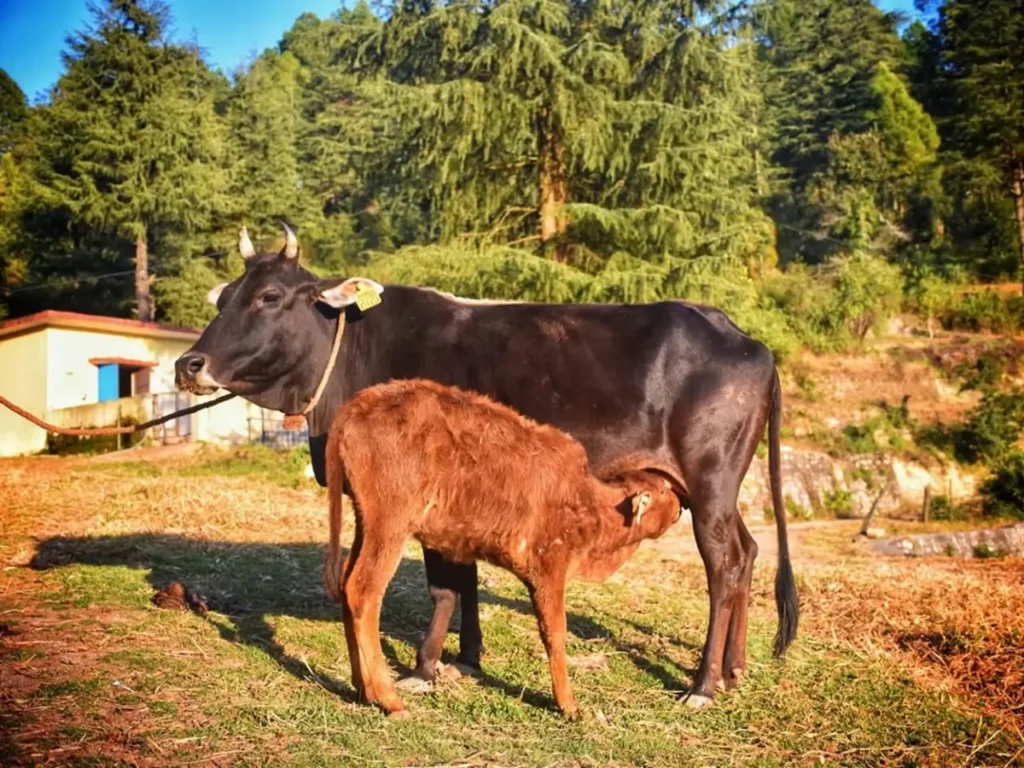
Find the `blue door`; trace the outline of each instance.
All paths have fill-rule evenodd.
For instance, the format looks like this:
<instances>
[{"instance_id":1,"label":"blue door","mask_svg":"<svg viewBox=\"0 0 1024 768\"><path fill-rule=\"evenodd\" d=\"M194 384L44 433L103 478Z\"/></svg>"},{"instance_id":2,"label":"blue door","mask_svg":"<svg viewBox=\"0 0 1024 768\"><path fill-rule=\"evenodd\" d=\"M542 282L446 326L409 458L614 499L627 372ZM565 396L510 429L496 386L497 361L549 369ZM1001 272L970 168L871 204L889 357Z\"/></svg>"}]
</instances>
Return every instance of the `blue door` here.
<instances>
[{"instance_id":1,"label":"blue door","mask_svg":"<svg viewBox=\"0 0 1024 768\"><path fill-rule=\"evenodd\" d=\"M112 364L103 364L98 366L98 401L102 402L117 399L119 395L119 378L118 365L114 363Z\"/></svg>"}]
</instances>

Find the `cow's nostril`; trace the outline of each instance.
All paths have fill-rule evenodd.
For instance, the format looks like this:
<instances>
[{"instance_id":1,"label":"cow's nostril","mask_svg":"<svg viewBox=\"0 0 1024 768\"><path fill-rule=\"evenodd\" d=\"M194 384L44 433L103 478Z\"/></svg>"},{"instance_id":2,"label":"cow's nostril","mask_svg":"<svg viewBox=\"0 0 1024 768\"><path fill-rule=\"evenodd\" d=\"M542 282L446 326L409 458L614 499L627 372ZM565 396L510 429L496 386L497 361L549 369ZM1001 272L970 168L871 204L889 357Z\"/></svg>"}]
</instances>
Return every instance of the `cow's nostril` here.
<instances>
[{"instance_id":1,"label":"cow's nostril","mask_svg":"<svg viewBox=\"0 0 1024 768\"><path fill-rule=\"evenodd\" d=\"M206 362L204 357L200 355L196 355L189 358L186 365L188 372L193 375L198 374L204 367Z\"/></svg>"}]
</instances>

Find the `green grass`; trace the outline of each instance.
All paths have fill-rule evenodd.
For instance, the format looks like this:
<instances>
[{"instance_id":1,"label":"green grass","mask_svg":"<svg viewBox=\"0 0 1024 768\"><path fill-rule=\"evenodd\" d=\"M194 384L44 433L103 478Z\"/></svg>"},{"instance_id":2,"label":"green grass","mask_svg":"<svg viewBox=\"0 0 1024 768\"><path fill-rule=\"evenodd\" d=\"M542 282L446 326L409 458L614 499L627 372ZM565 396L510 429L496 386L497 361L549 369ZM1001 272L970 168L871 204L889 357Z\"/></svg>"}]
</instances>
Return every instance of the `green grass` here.
<instances>
[{"instance_id":1,"label":"green grass","mask_svg":"<svg viewBox=\"0 0 1024 768\"><path fill-rule=\"evenodd\" d=\"M741 688L700 713L688 710L678 696L697 663L706 611L703 594L670 586L693 581L689 566L659 563L648 553L641 573L662 583L656 588L629 584L573 585L570 594L570 655L604 654L607 668L575 670L573 684L586 715L581 723L567 723L552 707L547 668L524 589L504 573L488 569L482 616L488 652L484 679L447 682L431 695L404 698L414 714L410 722L393 722L353 699L341 627L333 606L316 596L319 574L315 568L293 568L257 549L235 557L228 582L216 590L217 565L209 566L214 603L260 573L262 588L248 595L246 610L215 612L206 620L192 614L162 612L143 599L155 572L178 563L183 571L195 565L182 547L148 570L126 565L73 564L43 572L62 588L52 603L72 612L85 606L116 607L128 636L97 660L97 677L42 684L34 696L85 712L102 699L145 709L158 721L154 738L170 743L184 735L201 738L205 751L249 749L248 763L303 765L375 762L418 765L490 760L502 765L781 765L817 762L816 754L832 765L917 764L920 757L969 752L979 727L993 729L947 698L918 689L892 659L864 657L838 642L803 636L784 663L770 658L769 642L775 626L763 605L750 626L751 671ZM418 562L407 558L389 592L383 620L385 650L400 670L414 663L416 631L424 626L429 610ZM972 758L978 764L1003 761L1009 746L999 734ZM83 619L70 632L96 633L97 627ZM110 689L112 679L122 680L131 692ZM450 635L447 650L454 654L457 640ZM97 560L95 547L84 559Z\"/></svg>"},{"instance_id":2,"label":"green grass","mask_svg":"<svg viewBox=\"0 0 1024 768\"><path fill-rule=\"evenodd\" d=\"M925 686L905 657L842 640L847 634L814 630L813 616L783 662L770 656L775 619L768 580L775 567L759 566L749 629L749 674L738 690L717 696L714 706L695 713L681 699L699 661L707 619L704 570L696 559L663 559L654 549L642 549L614 580L602 585L573 583L568 591L569 655L604 659L602 664L571 667L574 690L584 712L581 722L567 722L553 707L548 670L526 590L503 570L481 568L481 613L487 650L482 678L443 682L428 696L403 696L413 718L395 722L355 700L339 613L322 592L323 499L284 489L288 457L257 455L249 468L238 454L215 453L191 465L160 465L156 476L134 464L105 465L99 475L86 470L71 484L59 475L39 479L71 495L76 524L35 523L23 500L10 541L34 540L32 567L0 571L0 617L10 615L19 645L7 648L0 637L0 680L8 670L31 682L9 699L0 684L0 732L17 737L0 749L3 765L29 765L52 749L57 764L182 764L203 761L238 765L763 766L816 765L1006 765L1021 746L1008 731L942 686ZM408 672L431 613L419 548L411 544L387 593L382 620L383 647L395 672ZM112 516L95 489L122 482L126 494L164 477L205 477L210 494L197 494L193 483L180 483L181 503L154 494ZM292 521L284 531L270 517L255 537L244 499L206 528L215 505L237 490L237 481L219 480L213 466L252 480L245 486ZM209 616L157 609L151 595L172 580L180 580L209 600ZM458 636L447 638L445 660L453 661Z\"/></svg>"}]
</instances>

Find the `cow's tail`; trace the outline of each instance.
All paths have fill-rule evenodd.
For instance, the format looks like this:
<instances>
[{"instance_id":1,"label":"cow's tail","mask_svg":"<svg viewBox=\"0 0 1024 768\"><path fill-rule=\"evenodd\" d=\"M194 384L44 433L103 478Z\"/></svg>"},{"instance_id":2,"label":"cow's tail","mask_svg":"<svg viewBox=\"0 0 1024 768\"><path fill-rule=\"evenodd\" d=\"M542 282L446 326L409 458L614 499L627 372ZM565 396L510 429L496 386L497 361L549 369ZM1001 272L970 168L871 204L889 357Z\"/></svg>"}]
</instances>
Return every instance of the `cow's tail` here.
<instances>
[{"instance_id":1,"label":"cow's tail","mask_svg":"<svg viewBox=\"0 0 1024 768\"><path fill-rule=\"evenodd\" d=\"M345 483L344 465L340 453L341 429L331 429L326 448L326 467L329 502L329 537L324 572L325 585L328 595L335 603L343 602L343 576L344 562L340 550L340 539L343 520L343 495Z\"/></svg>"},{"instance_id":2,"label":"cow's tail","mask_svg":"<svg viewBox=\"0 0 1024 768\"><path fill-rule=\"evenodd\" d=\"M772 400L769 417L769 475L773 509L777 527L778 547L778 567L775 584L775 595L779 618L779 627L774 643L774 655L780 658L796 636L799 616L799 604L794 576L791 563L788 543L786 513L781 486L781 457L780 434L781 408L781 386L777 368L774 372Z\"/></svg>"}]
</instances>

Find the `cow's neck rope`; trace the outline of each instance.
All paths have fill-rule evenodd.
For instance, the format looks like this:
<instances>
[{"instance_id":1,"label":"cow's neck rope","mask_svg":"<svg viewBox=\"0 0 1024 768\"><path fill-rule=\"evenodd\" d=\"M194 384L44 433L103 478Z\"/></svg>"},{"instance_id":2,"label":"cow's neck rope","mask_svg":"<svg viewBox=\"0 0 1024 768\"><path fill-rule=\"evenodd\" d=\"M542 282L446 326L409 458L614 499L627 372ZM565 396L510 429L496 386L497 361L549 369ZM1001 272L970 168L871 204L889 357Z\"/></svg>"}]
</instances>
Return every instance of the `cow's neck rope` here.
<instances>
[{"instance_id":1,"label":"cow's neck rope","mask_svg":"<svg viewBox=\"0 0 1024 768\"><path fill-rule=\"evenodd\" d=\"M345 311L342 310L338 318L338 322L331 352L325 369L315 392L310 402L300 414L302 416L308 415L317 405L321 397L332 372L335 364L344 332L346 321Z\"/></svg>"}]
</instances>

